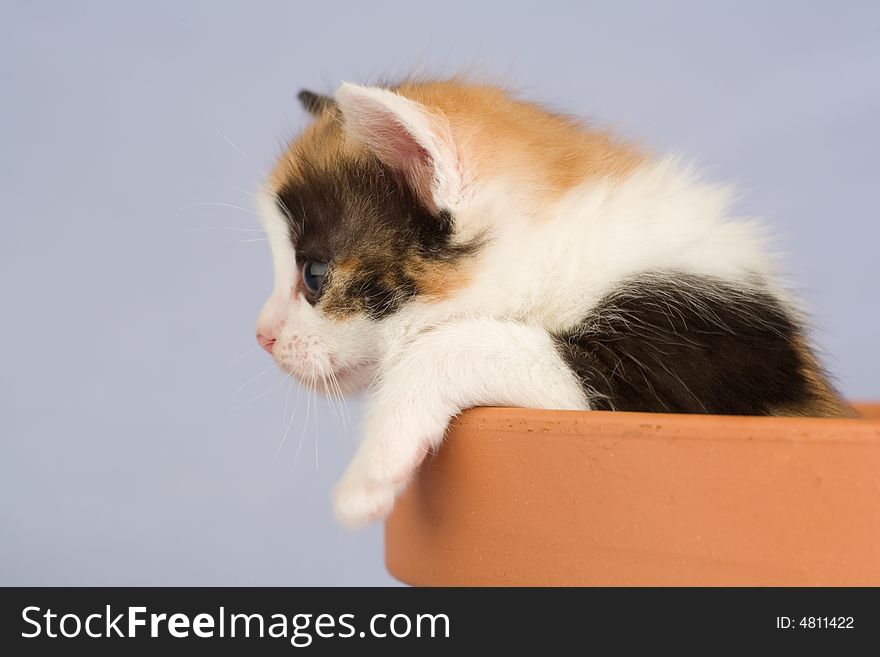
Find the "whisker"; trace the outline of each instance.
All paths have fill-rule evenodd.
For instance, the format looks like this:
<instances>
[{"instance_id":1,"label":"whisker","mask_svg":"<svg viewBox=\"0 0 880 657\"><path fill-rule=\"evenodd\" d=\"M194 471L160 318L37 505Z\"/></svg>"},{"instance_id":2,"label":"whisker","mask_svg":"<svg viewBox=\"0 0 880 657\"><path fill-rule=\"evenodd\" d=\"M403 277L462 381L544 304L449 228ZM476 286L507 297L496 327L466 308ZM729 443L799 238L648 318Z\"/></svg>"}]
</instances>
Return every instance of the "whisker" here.
<instances>
[{"instance_id":1,"label":"whisker","mask_svg":"<svg viewBox=\"0 0 880 657\"><path fill-rule=\"evenodd\" d=\"M299 405L300 395L302 391L302 386L298 386L298 388L293 410L289 419L286 424L286 429L285 429L280 442L274 456L276 460L282 449L290 430ZM282 419L283 419L286 412L288 397L289 396L285 395L285 410Z\"/></svg>"},{"instance_id":2,"label":"whisker","mask_svg":"<svg viewBox=\"0 0 880 657\"><path fill-rule=\"evenodd\" d=\"M319 446L318 435L317 412L315 418L315 430L314 434L315 438L315 460L316 470L319 470Z\"/></svg>"},{"instance_id":3,"label":"whisker","mask_svg":"<svg viewBox=\"0 0 880 657\"><path fill-rule=\"evenodd\" d=\"M261 228L229 226L207 226L203 227L193 227L186 229L192 232L196 231L217 230L226 231L257 232L262 233L265 231Z\"/></svg>"},{"instance_id":4,"label":"whisker","mask_svg":"<svg viewBox=\"0 0 880 657\"><path fill-rule=\"evenodd\" d=\"M236 406L231 410L236 411L261 398L278 389L277 388L285 382L289 375L287 375L277 382L271 387L267 390Z\"/></svg>"},{"instance_id":5,"label":"whisker","mask_svg":"<svg viewBox=\"0 0 880 657\"><path fill-rule=\"evenodd\" d=\"M287 420L287 412L289 400L289 397L286 393L284 396L284 404L282 412L282 420L281 425L284 426Z\"/></svg>"},{"instance_id":6,"label":"whisker","mask_svg":"<svg viewBox=\"0 0 880 657\"><path fill-rule=\"evenodd\" d=\"M317 402L316 405L316 411L314 421L314 431L315 453L315 461L316 471L320 470L319 469L319 446L318 427L318 423ZM335 417L335 412L334 415L334 422L336 422Z\"/></svg>"},{"instance_id":7,"label":"whisker","mask_svg":"<svg viewBox=\"0 0 880 657\"><path fill-rule=\"evenodd\" d=\"M230 400L236 396L240 392L248 385L268 372L277 366L273 363L272 364L257 374L253 376L247 380L236 389L230 396Z\"/></svg>"},{"instance_id":8,"label":"whisker","mask_svg":"<svg viewBox=\"0 0 880 657\"><path fill-rule=\"evenodd\" d=\"M346 400L342 392L335 372L330 369L330 380L333 391L340 403L340 407L343 432L347 432L347 420L348 412Z\"/></svg>"},{"instance_id":9,"label":"whisker","mask_svg":"<svg viewBox=\"0 0 880 657\"><path fill-rule=\"evenodd\" d=\"M259 195L253 192L239 187L233 186L232 189L249 197L256 201L260 199Z\"/></svg>"},{"instance_id":10,"label":"whisker","mask_svg":"<svg viewBox=\"0 0 880 657\"><path fill-rule=\"evenodd\" d=\"M262 349L262 345L258 345L241 354L230 360L225 364L229 365L257 351Z\"/></svg>"},{"instance_id":11,"label":"whisker","mask_svg":"<svg viewBox=\"0 0 880 657\"><path fill-rule=\"evenodd\" d=\"M311 387L308 388L306 398L307 402L306 415L299 441L295 451L293 461L291 465L291 471L293 471L295 467L299 454L303 445L308 426L308 422L311 406L311 398L312 396ZM307 383L301 383L301 386L310 385ZM311 377L306 377L307 381L311 381Z\"/></svg>"},{"instance_id":12,"label":"whisker","mask_svg":"<svg viewBox=\"0 0 880 657\"><path fill-rule=\"evenodd\" d=\"M332 369L328 369L329 375L324 377L322 382L328 403L328 407L330 410L335 424L338 429L340 426L340 418L337 416L336 409L333 403L333 396L334 392L332 387L331 378L333 374Z\"/></svg>"},{"instance_id":13,"label":"whisker","mask_svg":"<svg viewBox=\"0 0 880 657\"><path fill-rule=\"evenodd\" d=\"M230 208L240 210L256 216L260 216L258 212L252 209L230 203L222 202L198 202L185 205L177 209L176 212L182 212L189 209L208 206Z\"/></svg>"},{"instance_id":14,"label":"whisker","mask_svg":"<svg viewBox=\"0 0 880 657\"><path fill-rule=\"evenodd\" d=\"M315 395L315 404L313 424L314 428L315 450L315 455L316 469L318 469L318 398L316 393ZM313 391L317 388L318 374L313 363L312 368L312 374L311 378Z\"/></svg>"},{"instance_id":15,"label":"whisker","mask_svg":"<svg viewBox=\"0 0 880 657\"><path fill-rule=\"evenodd\" d=\"M206 119L206 121L214 131L249 162L252 163L251 158L247 154L222 132L209 120Z\"/></svg>"}]
</instances>

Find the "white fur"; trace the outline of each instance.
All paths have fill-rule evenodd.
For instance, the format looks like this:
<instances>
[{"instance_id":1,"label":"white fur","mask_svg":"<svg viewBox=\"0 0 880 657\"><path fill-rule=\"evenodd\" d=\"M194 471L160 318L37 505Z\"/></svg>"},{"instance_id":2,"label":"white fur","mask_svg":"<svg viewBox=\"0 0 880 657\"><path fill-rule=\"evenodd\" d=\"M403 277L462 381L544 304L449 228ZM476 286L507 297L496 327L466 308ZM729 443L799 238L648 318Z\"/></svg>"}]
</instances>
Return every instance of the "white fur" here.
<instances>
[{"instance_id":1,"label":"white fur","mask_svg":"<svg viewBox=\"0 0 880 657\"><path fill-rule=\"evenodd\" d=\"M588 316L592 307L624 279L646 271L663 270L705 275L748 286L756 275L771 286L775 277L761 228L755 221L734 221L729 214L729 191L705 182L673 158L645 165L623 180L589 180L546 207L510 180L496 179L467 187L467 194L455 199L456 232L460 240L484 233L488 241L476 257L469 284L441 302L412 301L386 320L330 320L293 293L295 274L291 276L292 249L274 202L263 208L276 265L276 288L260 320L266 326L280 317L276 359L303 381L310 372L320 378L347 371L355 372L350 390L373 379L362 444L336 491L335 514L347 524L357 525L385 514L426 453L439 445L449 419L468 406L505 405L548 408L590 408L577 380L558 355L549 333L571 330ZM343 110L368 118L377 105L442 162L447 155L432 136L430 123L416 104L391 92L344 85L336 96ZM357 122L350 128L353 138L371 139L369 131ZM435 192L450 191L435 181Z\"/></svg>"},{"instance_id":2,"label":"white fur","mask_svg":"<svg viewBox=\"0 0 880 657\"><path fill-rule=\"evenodd\" d=\"M673 158L645 165L623 181L588 180L552 205L525 215L500 180L463 202L458 215L462 231L489 230L492 238L481 255L475 283L451 301L456 311L476 311L537 323L552 331L565 331L583 320L597 302L623 280L645 271L679 271L739 282L756 274L771 282L774 268L764 249L767 241L762 227L754 220L733 220L729 215L730 189L700 181L696 175Z\"/></svg>"}]
</instances>

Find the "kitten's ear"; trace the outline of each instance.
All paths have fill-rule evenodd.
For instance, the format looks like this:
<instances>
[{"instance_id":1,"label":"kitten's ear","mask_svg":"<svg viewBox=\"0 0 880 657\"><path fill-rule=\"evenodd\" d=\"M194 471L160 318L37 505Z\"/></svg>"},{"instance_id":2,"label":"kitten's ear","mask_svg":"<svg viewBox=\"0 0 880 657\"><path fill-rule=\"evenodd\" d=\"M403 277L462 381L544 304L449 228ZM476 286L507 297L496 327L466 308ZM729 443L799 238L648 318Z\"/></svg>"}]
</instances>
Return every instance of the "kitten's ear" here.
<instances>
[{"instance_id":1,"label":"kitten's ear","mask_svg":"<svg viewBox=\"0 0 880 657\"><path fill-rule=\"evenodd\" d=\"M314 116L318 116L326 110L331 108L335 105L335 101L331 97L318 94L308 90L304 89L298 93L297 97L304 109Z\"/></svg>"},{"instance_id":2,"label":"kitten's ear","mask_svg":"<svg viewBox=\"0 0 880 657\"><path fill-rule=\"evenodd\" d=\"M421 200L436 214L454 208L460 196L462 185L461 168L449 123L444 115L389 90L343 83L334 97L343 117L347 137L363 144L381 161L404 176Z\"/></svg>"}]
</instances>

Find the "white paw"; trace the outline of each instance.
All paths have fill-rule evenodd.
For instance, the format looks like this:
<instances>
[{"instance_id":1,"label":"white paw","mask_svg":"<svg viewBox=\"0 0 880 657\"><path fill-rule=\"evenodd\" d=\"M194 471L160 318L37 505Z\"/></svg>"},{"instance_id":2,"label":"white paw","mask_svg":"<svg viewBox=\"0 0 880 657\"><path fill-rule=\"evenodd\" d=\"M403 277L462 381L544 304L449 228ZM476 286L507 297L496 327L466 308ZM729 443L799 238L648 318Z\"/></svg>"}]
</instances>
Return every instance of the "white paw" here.
<instances>
[{"instance_id":1,"label":"white paw","mask_svg":"<svg viewBox=\"0 0 880 657\"><path fill-rule=\"evenodd\" d=\"M350 528L357 528L385 517L391 509L395 498L401 486L392 482L380 482L355 472L350 469L335 490L334 501L334 512L338 521Z\"/></svg>"},{"instance_id":2,"label":"white paw","mask_svg":"<svg viewBox=\"0 0 880 657\"><path fill-rule=\"evenodd\" d=\"M334 509L337 520L350 527L359 527L384 517L392 508L395 498L406 486L429 451L441 442L446 422L435 421L431 422L419 417L411 418L392 412L384 414L376 414L373 420L367 422L364 439L356 455L335 491Z\"/></svg>"},{"instance_id":3,"label":"white paw","mask_svg":"<svg viewBox=\"0 0 880 657\"><path fill-rule=\"evenodd\" d=\"M395 498L408 484L427 453L427 448L422 441L414 441L405 450L401 444L394 445L384 442L374 443L372 449L361 448L335 490L334 509L337 519L344 525L355 528L385 517L392 508Z\"/></svg>"}]
</instances>

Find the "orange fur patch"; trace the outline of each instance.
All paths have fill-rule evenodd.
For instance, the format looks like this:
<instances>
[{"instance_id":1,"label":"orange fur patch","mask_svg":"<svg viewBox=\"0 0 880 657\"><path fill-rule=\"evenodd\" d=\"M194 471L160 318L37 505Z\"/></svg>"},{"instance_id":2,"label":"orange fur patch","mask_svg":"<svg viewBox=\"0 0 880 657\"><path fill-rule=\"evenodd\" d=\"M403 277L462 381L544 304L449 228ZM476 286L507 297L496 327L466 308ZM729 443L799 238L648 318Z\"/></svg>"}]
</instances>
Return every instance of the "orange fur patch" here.
<instances>
[{"instance_id":1,"label":"orange fur patch","mask_svg":"<svg viewBox=\"0 0 880 657\"><path fill-rule=\"evenodd\" d=\"M415 281L421 294L432 300L440 300L448 298L457 290L466 286L471 280L471 268L468 261L458 263L454 266L447 263L431 263L418 259L407 263L405 269L406 273Z\"/></svg>"},{"instance_id":2,"label":"orange fur patch","mask_svg":"<svg viewBox=\"0 0 880 657\"><path fill-rule=\"evenodd\" d=\"M537 192L554 197L591 178L622 178L646 159L631 145L618 142L606 132L589 129L573 118L549 112L537 105L515 99L502 89L485 85L474 85L452 81L403 83L395 90L400 94L446 116L450 123L463 161L477 182L495 175L506 175L533 186Z\"/></svg>"},{"instance_id":3,"label":"orange fur patch","mask_svg":"<svg viewBox=\"0 0 880 657\"><path fill-rule=\"evenodd\" d=\"M344 144L343 134L336 117L329 112L325 112L314 120L287 148L278 161L268 177L267 183L270 190L276 193L286 185L299 179L300 175L299 161L306 161L325 164L332 167L334 158L338 158Z\"/></svg>"}]
</instances>

